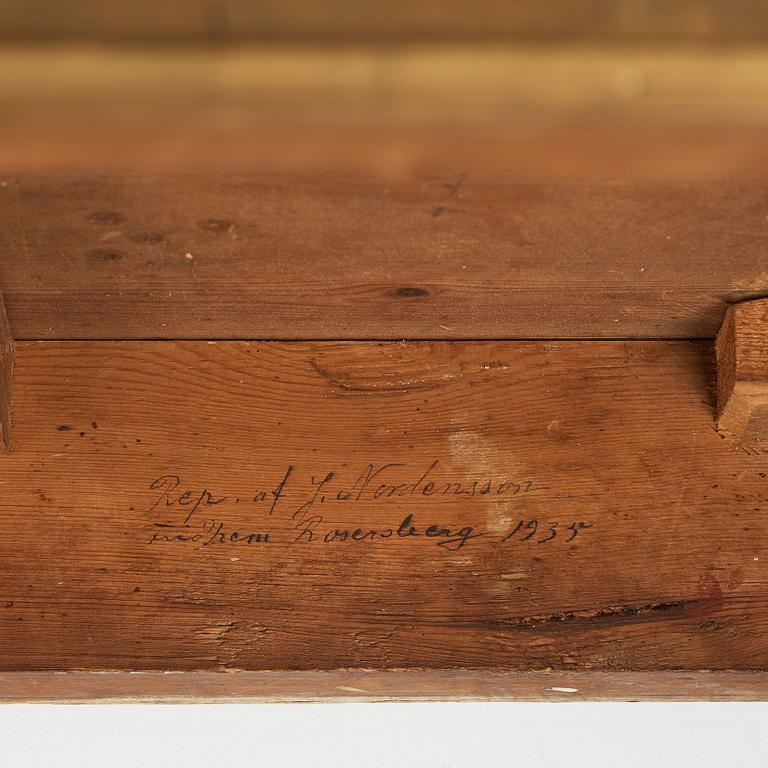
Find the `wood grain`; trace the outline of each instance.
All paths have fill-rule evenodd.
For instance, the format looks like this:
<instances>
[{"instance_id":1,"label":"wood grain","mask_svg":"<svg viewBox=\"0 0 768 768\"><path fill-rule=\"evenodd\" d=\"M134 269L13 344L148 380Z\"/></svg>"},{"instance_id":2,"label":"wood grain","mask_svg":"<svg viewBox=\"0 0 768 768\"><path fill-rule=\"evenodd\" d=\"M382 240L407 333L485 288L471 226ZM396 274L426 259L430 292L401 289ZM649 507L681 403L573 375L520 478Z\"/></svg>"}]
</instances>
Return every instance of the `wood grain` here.
<instances>
[{"instance_id":1,"label":"wood grain","mask_svg":"<svg viewBox=\"0 0 768 768\"><path fill-rule=\"evenodd\" d=\"M621 690L622 674L635 671L637 687L674 697L677 678L653 675L704 670L760 674L712 684L723 695L765 695L768 524L765 512L768 457L763 447L718 434L714 426L714 355L711 342L469 343L29 342L17 344L14 451L0 460L0 670L5 673L81 671L196 672L408 669L434 672L420 683L388 678L406 695L513 695L527 686L524 676L493 685L485 672L595 672L588 691L634 698L639 690ZM116 675L114 695L183 695L227 689L223 678L177 678L166 686L147 676L147 685ZM43 696L103 697L104 688L32 676ZM367 688L332 676L290 690L332 696L337 685ZM252 680L231 691L267 698L281 683L273 677L275 689ZM0 698L18 698L24 682L4 674ZM695 675L676 693L691 696L708 680ZM542 683L566 678L532 677L528 694L540 695ZM451 688L446 673L475 669Z\"/></svg>"},{"instance_id":2,"label":"wood grain","mask_svg":"<svg viewBox=\"0 0 768 768\"><path fill-rule=\"evenodd\" d=\"M314 0L263 0L257 4L248 0L166 0L162 3L137 0L129 4L94 0L71 0L64 6L54 0L5 0L0 9L0 29L5 39L57 39L197 41L215 42L273 38L311 41L370 40L391 42L415 39L478 39L624 41L675 41L764 42L768 34L768 14L761 0L643 0L582 0L578 4L564 0L519 0L513 3L491 0L469 5L461 0L392 0L361 4L348 0L325 2Z\"/></svg>"},{"instance_id":3,"label":"wood grain","mask_svg":"<svg viewBox=\"0 0 768 768\"><path fill-rule=\"evenodd\" d=\"M718 381L718 427L740 436L746 433L753 439L768 441L768 298L736 304L730 307L717 337Z\"/></svg>"},{"instance_id":4,"label":"wood grain","mask_svg":"<svg viewBox=\"0 0 768 768\"><path fill-rule=\"evenodd\" d=\"M765 185L761 182L635 183L536 183L509 176L434 175L404 178L325 173L266 173L246 176L107 177L11 177L0 186L0 278L12 330L17 339L175 338L335 339L715 337L730 301L766 294L768 275L762 254L768 244Z\"/></svg>"},{"instance_id":5,"label":"wood grain","mask_svg":"<svg viewBox=\"0 0 768 768\"><path fill-rule=\"evenodd\" d=\"M11 435L11 391L13 374L14 354L14 340L11 334L6 315L3 297L0 292L0 453L6 452L10 449Z\"/></svg>"},{"instance_id":6,"label":"wood grain","mask_svg":"<svg viewBox=\"0 0 768 768\"><path fill-rule=\"evenodd\" d=\"M577 700L764 701L768 693L768 672L722 672L702 671L648 672L460 670L419 670L366 670L195 672L0 672L0 702L47 702L135 702L192 703L211 702L400 701L459 700L572 701Z\"/></svg>"}]
</instances>

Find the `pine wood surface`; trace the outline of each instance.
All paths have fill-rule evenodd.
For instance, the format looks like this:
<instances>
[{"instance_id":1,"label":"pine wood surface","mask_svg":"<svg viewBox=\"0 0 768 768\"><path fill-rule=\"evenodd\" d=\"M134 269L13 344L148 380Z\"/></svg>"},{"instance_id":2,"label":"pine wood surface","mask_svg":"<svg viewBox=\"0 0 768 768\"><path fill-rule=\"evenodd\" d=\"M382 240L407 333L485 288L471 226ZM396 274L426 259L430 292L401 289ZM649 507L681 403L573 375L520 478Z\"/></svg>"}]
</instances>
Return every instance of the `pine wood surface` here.
<instances>
[{"instance_id":1,"label":"pine wood surface","mask_svg":"<svg viewBox=\"0 0 768 768\"><path fill-rule=\"evenodd\" d=\"M13 402L14 451L0 460L0 670L4 673L83 671L196 672L426 669L425 679L381 677L378 690L417 696L477 694L485 673L509 672L506 682L484 688L488 695L511 696L527 687L522 671L595 673L586 690L609 696L765 696L766 644L766 449L717 432L714 423L714 352L712 342L542 342L274 343L271 342L25 342L18 344ZM220 678L190 678L190 687L115 674L113 695L218 695ZM45 696L104 697L107 688L35 675L32 690ZM286 683L285 695L332 695L334 686L360 687L343 675ZM703 671L760 673L727 681L695 675L684 684L654 674ZM243 696L279 696L280 682L232 682ZM566 686L559 677L529 678L529 695ZM2 675L0 698L19 697L19 677Z\"/></svg>"},{"instance_id":2,"label":"pine wood surface","mask_svg":"<svg viewBox=\"0 0 768 768\"><path fill-rule=\"evenodd\" d=\"M211 702L273 702L455 700L572 701L576 700L675 701L697 700L718 701L760 701L765 699L768 686L768 672L714 672L700 671L656 672L544 671L536 672L493 670L419 670L364 670L232 672L0 672L0 701L33 703L134 702L190 703Z\"/></svg>"},{"instance_id":3,"label":"pine wood surface","mask_svg":"<svg viewBox=\"0 0 768 768\"><path fill-rule=\"evenodd\" d=\"M245 175L9 177L0 185L0 278L13 335L18 339L294 339L714 338L729 302L766 294L768 274L762 253L768 243L764 183L758 181L536 183L508 175L433 174L395 179L370 173L273 173Z\"/></svg>"}]
</instances>

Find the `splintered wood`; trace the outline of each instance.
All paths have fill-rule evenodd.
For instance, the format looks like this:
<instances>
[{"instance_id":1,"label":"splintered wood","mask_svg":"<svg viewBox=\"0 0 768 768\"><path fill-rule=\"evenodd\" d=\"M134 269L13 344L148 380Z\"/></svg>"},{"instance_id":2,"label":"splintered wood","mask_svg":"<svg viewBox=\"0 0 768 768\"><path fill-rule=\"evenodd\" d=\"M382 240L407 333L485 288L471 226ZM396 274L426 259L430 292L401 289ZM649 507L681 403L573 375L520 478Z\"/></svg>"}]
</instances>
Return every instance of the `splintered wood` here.
<instances>
[{"instance_id":1,"label":"splintered wood","mask_svg":"<svg viewBox=\"0 0 768 768\"><path fill-rule=\"evenodd\" d=\"M711 342L414 342L402 343L19 342L14 390L14 451L0 460L0 699L182 695L264 697L508 696L759 697L768 690L766 473L768 449L714 430L714 404L707 392L715 377ZM95 682L85 673L108 670L114 674Z\"/></svg>"},{"instance_id":2,"label":"splintered wood","mask_svg":"<svg viewBox=\"0 0 768 768\"><path fill-rule=\"evenodd\" d=\"M768 446L768 298L735 305L729 308L717 339L718 377L718 428L740 435L746 433L758 440L765 440Z\"/></svg>"}]
</instances>

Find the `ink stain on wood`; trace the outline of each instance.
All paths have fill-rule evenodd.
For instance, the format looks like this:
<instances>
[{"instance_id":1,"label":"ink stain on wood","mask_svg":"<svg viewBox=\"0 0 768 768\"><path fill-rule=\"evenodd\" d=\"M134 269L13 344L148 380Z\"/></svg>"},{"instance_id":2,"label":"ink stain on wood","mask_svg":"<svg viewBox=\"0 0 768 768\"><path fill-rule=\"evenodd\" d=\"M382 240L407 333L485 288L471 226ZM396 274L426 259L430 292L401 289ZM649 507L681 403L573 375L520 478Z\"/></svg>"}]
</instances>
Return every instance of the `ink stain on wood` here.
<instances>
[{"instance_id":1,"label":"ink stain on wood","mask_svg":"<svg viewBox=\"0 0 768 768\"><path fill-rule=\"evenodd\" d=\"M106 248L99 248L97 249L92 249L86 253L86 259L90 262L100 264L107 264L121 261L125 259L126 255L124 252L116 249Z\"/></svg>"}]
</instances>

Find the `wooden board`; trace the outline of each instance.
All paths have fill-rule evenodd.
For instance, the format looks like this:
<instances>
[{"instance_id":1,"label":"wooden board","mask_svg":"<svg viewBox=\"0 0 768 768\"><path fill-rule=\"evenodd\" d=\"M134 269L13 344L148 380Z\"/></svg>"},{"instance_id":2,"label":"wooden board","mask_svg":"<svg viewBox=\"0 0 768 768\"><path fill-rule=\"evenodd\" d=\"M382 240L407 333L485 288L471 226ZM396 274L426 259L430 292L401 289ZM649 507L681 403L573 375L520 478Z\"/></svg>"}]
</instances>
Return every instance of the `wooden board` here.
<instances>
[{"instance_id":1,"label":"wooden board","mask_svg":"<svg viewBox=\"0 0 768 768\"><path fill-rule=\"evenodd\" d=\"M586 696L765 696L768 665L767 497L768 454L763 447L718 434L714 426L714 354L711 342L470 343L20 342L13 395L15 450L0 462L0 698L85 698L170 695L315 696L548 696L584 686ZM115 671L103 688L93 677L52 675L72 671ZM126 672L179 672L167 682ZM238 678L237 669L270 675Z\"/></svg>"},{"instance_id":2,"label":"wooden board","mask_svg":"<svg viewBox=\"0 0 768 768\"><path fill-rule=\"evenodd\" d=\"M633 183L533 183L509 176L434 175L405 179L356 174L265 173L246 176L7 178L0 186L0 279L13 335L18 339L177 338L338 339L715 337L729 302L768 292L766 194L763 182Z\"/></svg>"},{"instance_id":3,"label":"wooden board","mask_svg":"<svg viewBox=\"0 0 768 768\"><path fill-rule=\"evenodd\" d=\"M3 298L0 293L0 454L9 451L11 436L11 393L15 347L6 316Z\"/></svg>"},{"instance_id":4,"label":"wooden board","mask_svg":"<svg viewBox=\"0 0 768 768\"><path fill-rule=\"evenodd\" d=\"M301 120L338 125L429 125L436 134L452 123L472 127L504 120L513 125L541 114L566 125L574 116L603 120L609 125L618 115L634 120L645 117L698 120L700 125L762 121L768 119L768 53L760 48L721 49L637 47L617 51L614 47L474 45L456 43L449 45L319 47L293 44L197 48L162 46L29 45L0 47L0 100L5 124L22 117L37 117L55 141L56 126L49 121L51 115L72 114L86 132L94 118L143 124L161 119L173 121L182 137L193 124L206 119L224 127L233 120L252 125L276 125Z\"/></svg>"},{"instance_id":5,"label":"wooden board","mask_svg":"<svg viewBox=\"0 0 768 768\"><path fill-rule=\"evenodd\" d=\"M279 172L319 174L331 168L338 172L375 174L383 179L465 172L469 178L504 173L548 183L611 181L682 184L768 177L768 147L764 122L704 124L675 121L592 119L562 121L553 116L519 120L500 120L480 125L430 125L314 123L255 124L247 118L233 119L224 126L214 118L199 115L180 121L146 118L139 122L96 119L91 114L83 125L83 115L60 107L34 119L14 120L9 109L0 128L0 166L3 180L32 173L52 175L205 174L211 175Z\"/></svg>"},{"instance_id":6,"label":"wooden board","mask_svg":"<svg viewBox=\"0 0 768 768\"><path fill-rule=\"evenodd\" d=\"M671 3L667 0L608 0L582 0L576 4L567 0L518 0L513 3L491 0L469 5L461 0L395 0L361 3L345 0L322 2L315 0L213 0L166 0L162 3L138 0L129 4L94 0L71 0L64 6L54 0L6 0L0 8L0 32L4 38L50 39L61 38L179 40L217 42L236 39L284 38L314 41L359 39L387 41L420 38L505 38L533 40L570 39L612 41L691 41L763 42L768 35L768 14L761 0L689 0Z\"/></svg>"},{"instance_id":7,"label":"wooden board","mask_svg":"<svg viewBox=\"0 0 768 768\"><path fill-rule=\"evenodd\" d=\"M256 701L260 702L458 700L488 701L651 700L764 701L768 687L768 673L692 671L662 672L538 671L534 672L490 670L372 670L346 669L329 671L213 672L20 672L0 673L0 701L32 703L47 702L164 702L183 703Z\"/></svg>"}]
</instances>

